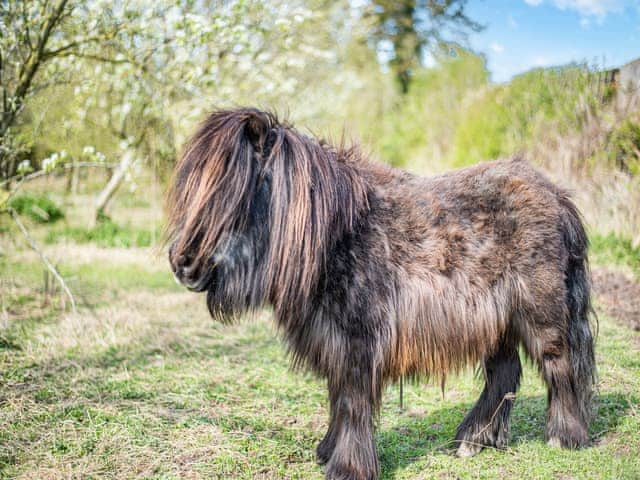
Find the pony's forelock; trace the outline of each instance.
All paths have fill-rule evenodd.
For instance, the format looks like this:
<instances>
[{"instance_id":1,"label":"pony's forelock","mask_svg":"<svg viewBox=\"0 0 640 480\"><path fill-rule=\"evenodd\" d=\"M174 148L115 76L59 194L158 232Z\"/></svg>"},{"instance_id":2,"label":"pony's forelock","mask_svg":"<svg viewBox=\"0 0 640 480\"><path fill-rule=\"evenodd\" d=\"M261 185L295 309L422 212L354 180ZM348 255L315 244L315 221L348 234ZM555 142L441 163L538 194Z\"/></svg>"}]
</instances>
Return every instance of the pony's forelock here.
<instances>
[{"instance_id":1,"label":"pony's forelock","mask_svg":"<svg viewBox=\"0 0 640 480\"><path fill-rule=\"evenodd\" d=\"M329 242L336 237L336 231L352 229L356 219L367 206L367 196L364 182L354 169L351 161L344 161L352 152L335 148L307 136L280 122L274 114L251 109L217 111L210 115L187 144L177 165L168 199L168 236L173 240L176 255L189 255L192 262L200 264L208 259L226 233L245 229L259 183L269 176L270 186L268 217L257 227L267 229L268 246L263 271L264 291L270 295L266 300L280 311L288 311L306 302L320 272Z\"/></svg>"},{"instance_id":2,"label":"pony's forelock","mask_svg":"<svg viewBox=\"0 0 640 480\"><path fill-rule=\"evenodd\" d=\"M254 159L256 152L253 142L255 133L268 128L269 124L275 123L275 118L270 114L247 109L234 111L216 111L207 118L187 144L175 170L172 186L167 198L168 212L168 237L175 241L174 248L179 254L189 249L194 261L200 261L211 252L224 232L234 227L241 227L245 217L235 213L247 210L253 187L251 180L256 166Z\"/></svg>"}]
</instances>

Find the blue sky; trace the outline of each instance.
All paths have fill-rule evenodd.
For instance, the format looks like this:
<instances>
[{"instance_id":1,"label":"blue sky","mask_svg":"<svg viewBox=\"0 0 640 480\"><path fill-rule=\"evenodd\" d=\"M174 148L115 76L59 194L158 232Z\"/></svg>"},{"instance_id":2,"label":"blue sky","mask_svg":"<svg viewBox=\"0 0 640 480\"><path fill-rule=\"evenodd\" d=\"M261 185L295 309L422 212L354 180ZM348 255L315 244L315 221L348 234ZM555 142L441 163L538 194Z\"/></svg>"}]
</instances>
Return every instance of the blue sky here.
<instances>
[{"instance_id":1,"label":"blue sky","mask_svg":"<svg viewBox=\"0 0 640 480\"><path fill-rule=\"evenodd\" d=\"M487 26L484 31L471 35L469 40L472 47L486 55L493 80L499 82L508 80L514 75L535 67L559 65L574 61L580 61L606 68L621 65L640 56L640 0L470 0L467 6L469 16Z\"/></svg>"}]
</instances>

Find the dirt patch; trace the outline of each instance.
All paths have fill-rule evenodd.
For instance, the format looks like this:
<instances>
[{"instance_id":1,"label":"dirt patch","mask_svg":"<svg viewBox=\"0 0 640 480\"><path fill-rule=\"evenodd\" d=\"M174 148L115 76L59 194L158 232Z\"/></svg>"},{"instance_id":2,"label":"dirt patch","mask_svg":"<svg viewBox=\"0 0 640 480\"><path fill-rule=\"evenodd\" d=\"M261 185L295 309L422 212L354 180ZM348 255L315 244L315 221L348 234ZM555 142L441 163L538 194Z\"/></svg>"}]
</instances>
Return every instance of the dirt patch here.
<instances>
[{"instance_id":1,"label":"dirt patch","mask_svg":"<svg viewBox=\"0 0 640 480\"><path fill-rule=\"evenodd\" d=\"M636 281L630 276L621 272L605 268L598 268L593 270L592 274L594 290L597 298L599 307L604 313L636 331L640 331L640 283Z\"/></svg>"}]
</instances>

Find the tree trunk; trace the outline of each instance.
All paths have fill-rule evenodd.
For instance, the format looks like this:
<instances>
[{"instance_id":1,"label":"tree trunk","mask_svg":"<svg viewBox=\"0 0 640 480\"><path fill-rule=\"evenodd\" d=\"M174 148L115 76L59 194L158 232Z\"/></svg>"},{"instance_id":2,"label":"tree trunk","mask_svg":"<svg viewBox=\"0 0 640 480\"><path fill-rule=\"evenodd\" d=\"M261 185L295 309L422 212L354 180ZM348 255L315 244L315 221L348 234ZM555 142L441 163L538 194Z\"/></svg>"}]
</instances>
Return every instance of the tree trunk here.
<instances>
[{"instance_id":1,"label":"tree trunk","mask_svg":"<svg viewBox=\"0 0 640 480\"><path fill-rule=\"evenodd\" d=\"M109 202L121 184L125 177L127 171L134 159L134 154L133 150L126 150L123 155L119 165L115 168L109 181L105 187L100 193L96 199L95 206L95 214L90 227L95 226L96 222L103 216Z\"/></svg>"},{"instance_id":2,"label":"tree trunk","mask_svg":"<svg viewBox=\"0 0 640 480\"><path fill-rule=\"evenodd\" d=\"M72 195L77 195L78 191L79 180L80 174L80 168L76 165L74 163L74 166L72 170L71 187L71 191Z\"/></svg>"}]
</instances>

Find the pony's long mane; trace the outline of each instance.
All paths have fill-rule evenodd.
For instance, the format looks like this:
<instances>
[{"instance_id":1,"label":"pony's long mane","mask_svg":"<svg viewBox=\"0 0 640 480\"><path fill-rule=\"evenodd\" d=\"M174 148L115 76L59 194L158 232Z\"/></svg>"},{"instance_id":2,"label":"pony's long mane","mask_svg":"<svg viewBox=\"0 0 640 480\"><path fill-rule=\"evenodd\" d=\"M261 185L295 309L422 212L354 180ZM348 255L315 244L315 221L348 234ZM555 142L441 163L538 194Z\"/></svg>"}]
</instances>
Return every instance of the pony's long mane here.
<instances>
[{"instance_id":1,"label":"pony's long mane","mask_svg":"<svg viewBox=\"0 0 640 480\"><path fill-rule=\"evenodd\" d=\"M228 233L246 230L253 209L261 208L267 212L260 227L268 238L268 245L262 269L263 289L268 298L263 299L282 312L305 303L317 280L332 241L354 228L356 220L367 207L367 193L364 181L357 171L354 150L335 148L302 134L286 124L279 122L276 115L253 109L216 111L207 118L187 144L177 165L168 199L168 237L173 239L176 254L189 255L191 261L200 264L206 262ZM267 207L255 205L256 195L263 181L269 184L269 198Z\"/></svg>"}]
</instances>

